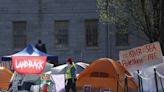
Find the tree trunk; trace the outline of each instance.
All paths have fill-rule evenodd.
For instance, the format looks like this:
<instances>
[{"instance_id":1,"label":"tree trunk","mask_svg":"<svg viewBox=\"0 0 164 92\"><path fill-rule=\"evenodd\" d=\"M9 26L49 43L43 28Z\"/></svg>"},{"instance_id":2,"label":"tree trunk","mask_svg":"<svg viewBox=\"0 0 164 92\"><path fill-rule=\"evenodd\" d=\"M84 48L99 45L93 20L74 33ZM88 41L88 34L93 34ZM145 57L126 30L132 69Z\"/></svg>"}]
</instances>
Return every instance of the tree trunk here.
<instances>
[{"instance_id":1,"label":"tree trunk","mask_svg":"<svg viewBox=\"0 0 164 92\"><path fill-rule=\"evenodd\" d=\"M161 0L161 20L160 33L160 37L159 42L160 40L161 48L164 55L164 0Z\"/></svg>"}]
</instances>

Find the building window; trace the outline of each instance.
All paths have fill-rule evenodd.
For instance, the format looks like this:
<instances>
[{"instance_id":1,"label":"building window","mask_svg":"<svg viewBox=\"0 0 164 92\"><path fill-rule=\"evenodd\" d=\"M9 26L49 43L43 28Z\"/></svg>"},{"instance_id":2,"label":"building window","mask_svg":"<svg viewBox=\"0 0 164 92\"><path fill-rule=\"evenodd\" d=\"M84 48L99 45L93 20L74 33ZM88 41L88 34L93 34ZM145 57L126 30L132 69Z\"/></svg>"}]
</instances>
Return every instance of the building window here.
<instances>
[{"instance_id":1,"label":"building window","mask_svg":"<svg viewBox=\"0 0 164 92\"><path fill-rule=\"evenodd\" d=\"M68 37L69 25L69 21L67 20L63 20L61 21L55 21L55 38L54 36L55 40L54 39L55 43L55 47L60 48L64 48L68 47Z\"/></svg>"},{"instance_id":2,"label":"building window","mask_svg":"<svg viewBox=\"0 0 164 92\"><path fill-rule=\"evenodd\" d=\"M127 22L123 24L117 24L116 27L117 31L116 32L116 37L115 35L116 39L116 46L128 46L129 44L129 39L128 41L129 37L128 32L128 26L127 28L128 24L127 23L129 22Z\"/></svg>"},{"instance_id":3,"label":"building window","mask_svg":"<svg viewBox=\"0 0 164 92\"><path fill-rule=\"evenodd\" d=\"M26 31L26 23L27 25L26 21L14 21L12 22L13 26L13 48L15 49L20 48L24 48L26 45L27 38Z\"/></svg>"},{"instance_id":4,"label":"building window","mask_svg":"<svg viewBox=\"0 0 164 92\"><path fill-rule=\"evenodd\" d=\"M85 20L85 32L86 38L85 36L86 40L86 47L97 47L98 45L98 20L96 19L92 19L90 20Z\"/></svg>"}]
</instances>

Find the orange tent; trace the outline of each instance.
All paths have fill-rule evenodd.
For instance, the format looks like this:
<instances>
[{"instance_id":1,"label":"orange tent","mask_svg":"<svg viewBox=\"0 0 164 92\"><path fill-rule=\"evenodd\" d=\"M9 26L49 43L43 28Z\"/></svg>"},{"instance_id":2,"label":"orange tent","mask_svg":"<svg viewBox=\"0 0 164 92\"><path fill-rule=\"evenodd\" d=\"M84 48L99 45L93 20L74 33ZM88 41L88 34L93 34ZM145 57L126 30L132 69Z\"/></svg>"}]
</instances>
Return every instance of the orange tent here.
<instances>
[{"instance_id":1,"label":"orange tent","mask_svg":"<svg viewBox=\"0 0 164 92\"><path fill-rule=\"evenodd\" d=\"M7 90L8 89L10 84L10 80L12 76L12 72L8 69L4 67L0 67L0 89L5 90Z\"/></svg>"},{"instance_id":2,"label":"orange tent","mask_svg":"<svg viewBox=\"0 0 164 92\"><path fill-rule=\"evenodd\" d=\"M115 61L111 59L107 58L103 58L93 61L83 72L82 71L78 77L77 81L77 85L78 89L83 89L84 85L91 85L91 88L94 89L94 88L99 89L109 89L113 92L117 92L118 89L118 92L123 92L125 87L124 88L125 80L125 75L129 76L128 77L128 87L135 90L137 89L137 85L133 79L128 71L122 65Z\"/></svg>"}]
</instances>

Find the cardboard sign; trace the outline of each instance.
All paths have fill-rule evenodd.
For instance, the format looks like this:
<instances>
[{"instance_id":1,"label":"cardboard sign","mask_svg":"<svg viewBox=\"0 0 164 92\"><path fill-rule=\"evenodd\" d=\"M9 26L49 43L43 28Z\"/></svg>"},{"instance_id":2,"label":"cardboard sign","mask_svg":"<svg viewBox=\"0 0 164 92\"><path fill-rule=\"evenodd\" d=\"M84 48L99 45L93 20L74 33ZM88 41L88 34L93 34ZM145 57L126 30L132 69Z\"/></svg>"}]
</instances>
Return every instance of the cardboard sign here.
<instances>
[{"instance_id":1,"label":"cardboard sign","mask_svg":"<svg viewBox=\"0 0 164 92\"><path fill-rule=\"evenodd\" d=\"M119 55L120 61L128 70L132 71L142 68L146 68L150 66L160 64L158 63L163 63L163 57L161 49L159 42L155 42L153 43L147 44L143 46L127 50L121 51L120 51Z\"/></svg>"},{"instance_id":2,"label":"cardboard sign","mask_svg":"<svg viewBox=\"0 0 164 92\"><path fill-rule=\"evenodd\" d=\"M45 66L47 57L45 56L13 56L12 59L12 65L15 71L19 72L17 73L26 74L40 74L43 70Z\"/></svg>"}]
</instances>

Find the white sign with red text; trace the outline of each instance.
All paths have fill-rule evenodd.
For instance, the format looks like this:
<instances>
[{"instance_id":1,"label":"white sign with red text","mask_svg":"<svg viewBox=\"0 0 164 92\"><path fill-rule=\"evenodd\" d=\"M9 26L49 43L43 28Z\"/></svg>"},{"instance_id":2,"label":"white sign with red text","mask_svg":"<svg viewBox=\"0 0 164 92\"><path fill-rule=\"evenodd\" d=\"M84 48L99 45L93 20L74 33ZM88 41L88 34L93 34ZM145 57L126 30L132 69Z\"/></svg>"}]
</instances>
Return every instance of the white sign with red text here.
<instances>
[{"instance_id":1,"label":"white sign with red text","mask_svg":"<svg viewBox=\"0 0 164 92\"><path fill-rule=\"evenodd\" d=\"M153 43L147 44L140 47L137 47L132 49L121 51L120 51L119 55L120 61L128 70L132 71L142 68L146 68L150 66L156 65L160 63L163 63L163 57L161 49L159 42L155 42Z\"/></svg>"},{"instance_id":2,"label":"white sign with red text","mask_svg":"<svg viewBox=\"0 0 164 92\"><path fill-rule=\"evenodd\" d=\"M26 74L40 74L43 70L45 66L47 57L45 56L13 56L12 59L12 65L15 71L19 72L17 73Z\"/></svg>"}]
</instances>

